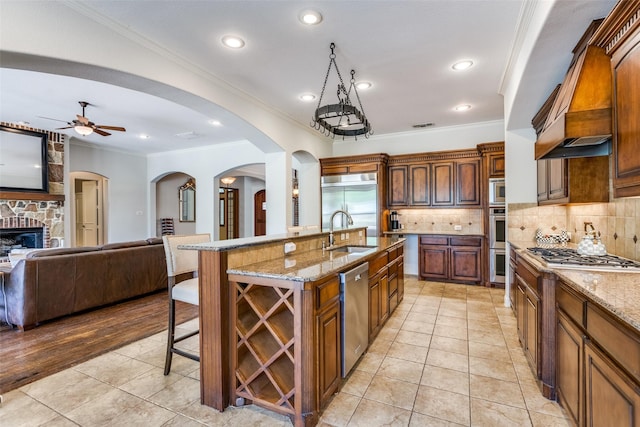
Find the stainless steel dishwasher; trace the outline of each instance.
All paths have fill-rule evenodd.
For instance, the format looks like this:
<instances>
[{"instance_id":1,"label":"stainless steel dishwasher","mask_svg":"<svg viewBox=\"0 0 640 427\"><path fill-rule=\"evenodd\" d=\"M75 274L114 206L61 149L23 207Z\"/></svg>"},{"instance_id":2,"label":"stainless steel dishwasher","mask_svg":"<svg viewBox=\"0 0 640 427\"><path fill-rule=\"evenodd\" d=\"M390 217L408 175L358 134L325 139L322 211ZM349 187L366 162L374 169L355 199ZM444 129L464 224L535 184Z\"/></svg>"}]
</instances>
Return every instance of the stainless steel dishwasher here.
<instances>
[{"instance_id":1,"label":"stainless steel dishwasher","mask_svg":"<svg viewBox=\"0 0 640 427\"><path fill-rule=\"evenodd\" d=\"M368 346L368 316L369 298L368 293L369 289L368 282L368 263L365 262L357 267L344 273L340 273L341 292L342 336L342 377L346 377Z\"/></svg>"}]
</instances>

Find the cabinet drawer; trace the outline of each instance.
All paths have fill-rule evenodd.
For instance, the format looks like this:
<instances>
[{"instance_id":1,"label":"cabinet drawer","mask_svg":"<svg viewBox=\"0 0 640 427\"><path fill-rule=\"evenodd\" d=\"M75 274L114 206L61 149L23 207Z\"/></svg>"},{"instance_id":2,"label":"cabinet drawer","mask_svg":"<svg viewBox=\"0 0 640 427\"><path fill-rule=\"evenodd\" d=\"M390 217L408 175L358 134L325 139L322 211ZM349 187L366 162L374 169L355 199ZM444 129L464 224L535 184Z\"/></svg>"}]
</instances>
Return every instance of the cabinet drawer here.
<instances>
[{"instance_id":1,"label":"cabinet drawer","mask_svg":"<svg viewBox=\"0 0 640 427\"><path fill-rule=\"evenodd\" d=\"M422 235L424 236L420 236L420 244L425 245L444 245L444 246L448 245L448 238L445 236L426 236Z\"/></svg>"},{"instance_id":2,"label":"cabinet drawer","mask_svg":"<svg viewBox=\"0 0 640 427\"><path fill-rule=\"evenodd\" d=\"M340 288L339 276L334 277L326 281L321 283L316 286L316 294L317 308L320 309L339 296Z\"/></svg>"},{"instance_id":3,"label":"cabinet drawer","mask_svg":"<svg viewBox=\"0 0 640 427\"><path fill-rule=\"evenodd\" d=\"M512 247L510 245L509 250L509 255L510 259L514 261L515 264L517 254L516 250Z\"/></svg>"},{"instance_id":4,"label":"cabinet drawer","mask_svg":"<svg viewBox=\"0 0 640 427\"><path fill-rule=\"evenodd\" d=\"M587 302L586 317L587 332L600 347L604 349L625 369L638 381L640 381L640 338L637 334L632 332L593 304Z\"/></svg>"},{"instance_id":5,"label":"cabinet drawer","mask_svg":"<svg viewBox=\"0 0 640 427\"><path fill-rule=\"evenodd\" d=\"M540 289L538 289L538 279L540 275L536 269L535 269L521 258L518 259L516 274L517 273L530 288L540 296Z\"/></svg>"},{"instance_id":6,"label":"cabinet drawer","mask_svg":"<svg viewBox=\"0 0 640 427\"><path fill-rule=\"evenodd\" d=\"M398 245L397 252L397 256L399 257L403 255L404 249L404 245L400 245L399 247Z\"/></svg>"},{"instance_id":7,"label":"cabinet drawer","mask_svg":"<svg viewBox=\"0 0 640 427\"><path fill-rule=\"evenodd\" d=\"M388 258L389 262L393 261L394 260L398 257L398 247L390 249L386 252L388 252Z\"/></svg>"},{"instance_id":8,"label":"cabinet drawer","mask_svg":"<svg viewBox=\"0 0 640 427\"><path fill-rule=\"evenodd\" d=\"M564 284L560 284L556 289L556 300L558 307L564 311L574 322L584 328L584 312L586 303L585 299L581 298L573 291L567 288Z\"/></svg>"},{"instance_id":9,"label":"cabinet drawer","mask_svg":"<svg viewBox=\"0 0 640 427\"><path fill-rule=\"evenodd\" d=\"M482 242L481 238L477 237L450 237L450 245L453 246L461 246L480 247Z\"/></svg>"},{"instance_id":10,"label":"cabinet drawer","mask_svg":"<svg viewBox=\"0 0 640 427\"><path fill-rule=\"evenodd\" d=\"M369 262L369 277L374 276L377 272L388 264L388 255L387 251L384 251L374 259Z\"/></svg>"}]
</instances>

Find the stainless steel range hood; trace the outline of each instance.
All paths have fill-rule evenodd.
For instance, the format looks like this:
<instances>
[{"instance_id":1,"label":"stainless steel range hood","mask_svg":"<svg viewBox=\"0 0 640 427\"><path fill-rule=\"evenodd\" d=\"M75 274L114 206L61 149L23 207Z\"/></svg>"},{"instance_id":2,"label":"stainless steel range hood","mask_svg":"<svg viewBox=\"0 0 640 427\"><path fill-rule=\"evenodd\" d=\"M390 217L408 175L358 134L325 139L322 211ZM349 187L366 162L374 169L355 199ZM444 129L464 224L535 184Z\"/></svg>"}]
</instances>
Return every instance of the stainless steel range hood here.
<instances>
[{"instance_id":1,"label":"stainless steel range hood","mask_svg":"<svg viewBox=\"0 0 640 427\"><path fill-rule=\"evenodd\" d=\"M612 117L612 93L610 59L602 48L592 45L587 45L589 39L595 31L601 20L593 22L574 50L574 58L549 113L535 146L535 159L585 157L608 155L611 151Z\"/></svg>"}]
</instances>

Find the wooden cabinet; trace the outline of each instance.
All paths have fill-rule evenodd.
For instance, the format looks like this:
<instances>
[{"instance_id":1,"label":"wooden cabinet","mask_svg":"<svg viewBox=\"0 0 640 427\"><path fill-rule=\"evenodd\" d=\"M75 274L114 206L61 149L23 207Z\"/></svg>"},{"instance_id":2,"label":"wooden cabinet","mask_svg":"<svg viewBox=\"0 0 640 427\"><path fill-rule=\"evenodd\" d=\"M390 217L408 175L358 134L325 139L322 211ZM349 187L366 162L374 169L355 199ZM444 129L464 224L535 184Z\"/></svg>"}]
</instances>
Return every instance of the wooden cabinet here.
<instances>
[{"instance_id":1,"label":"wooden cabinet","mask_svg":"<svg viewBox=\"0 0 640 427\"><path fill-rule=\"evenodd\" d=\"M317 350L318 370L318 393L321 408L336 391L341 381L341 321L340 302L338 297L333 302L326 306L320 313L316 315L317 340L318 344Z\"/></svg>"},{"instance_id":2,"label":"wooden cabinet","mask_svg":"<svg viewBox=\"0 0 640 427\"><path fill-rule=\"evenodd\" d=\"M403 254L404 248L402 244L391 248L375 257L373 260L369 261L369 342L372 342L396 307L402 300L404 293L404 273Z\"/></svg>"},{"instance_id":3,"label":"wooden cabinet","mask_svg":"<svg viewBox=\"0 0 640 427\"><path fill-rule=\"evenodd\" d=\"M456 236L424 235L419 237L419 271L421 279L445 281L449 280L470 283L479 283L482 279L481 261L482 257L482 237L468 236Z\"/></svg>"},{"instance_id":4,"label":"wooden cabinet","mask_svg":"<svg viewBox=\"0 0 640 427\"><path fill-rule=\"evenodd\" d=\"M481 206L481 191L482 162L478 151L460 150L458 151L426 153L390 157L387 174L388 178L388 207L466 207ZM500 164L496 160L495 165Z\"/></svg>"},{"instance_id":5,"label":"wooden cabinet","mask_svg":"<svg viewBox=\"0 0 640 427\"><path fill-rule=\"evenodd\" d=\"M404 165L400 166L388 167L388 206L407 206L409 199L408 186L409 188L408 175L408 165Z\"/></svg>"},{"instance_id":6,"label":"wooden cabinet","mask_svg":"<svg viewBox=\"0 0 640 427\"><path fill-rule=\"evenodd\" d=\"M620 0L598 28L590 42L604 49L606 54L611 57L613 119L612 126L612 139L613 157L612 174L614 197L640 196L640 153L637 148L640 144L640 21L638 15L640 8L640 0Z\"/></svg>"},{"instance_id":7,"label":"wooden cabinet","mask_svg":"<svg viewBox=\"0 0 640 427\"><path fill-rule=\"evenodd\" d=\"M488 178L505 178L505 156L503 151L501 152L489 153L487 154L488 172Z\"/></svg>"},{"instance_id":8,"label":"wooden cabinet","mask_svg":"<svg viewBox=\"0 0 640 427\"><path fill-rule=\"evenodd\" d=\"M516 254L514 282L510 283L515 287L514 292L516 323L518 336L525 355L543 395L550 399L555 399L555 391L556 371L555 367L556 355L556 298L555 294L556 280L555 275L549 272L542 272L538 270L521 256Z\"/></svg>"},{"instance_id":9,"label":"wooden cabinet","mask_svg":"<svg viewBox=\"0 0 640 427\"><path fill-rule=\"evenodd\" d=\"M585 203L609 202L609 158L605 156L563 159L537 160L537 182L538 204L546 204Z\"/></svg>"},{"instance_id":10,"label":"wooden cabinet","mask_svg":"<svg viewBox=\"0 0 640 427\"><path fill-rule=\"evenodd\" d=\"M569 285L560 282L556 292L557 300L557 393L558 399L575 426L594 426L605 425L628 426L640 427L640 335L637 331L622 323L597 303L572 289Z\"/></svg>"},{"instance_id":11,"label":"wooden cabinet","mask_svg":"<svg viewBox=\"0 0 640 427\"><path fill-rule=\"evenodd\" d=\"M375 257L373 260L369 261L369 341L371 343L382 327L388 316L388 266L388 252L384 251ZM386 301L382 300L386 297Z\"/></svg>"},{"instance_id":12,"label":"wooden cabinet","mask_svg":"<svg viewBox=\"0 0 640 427\"><path fill-rule=\"evenodd\" d=\"M509 295L510 305L515 315L516 313L516 281L515 277L516 267L516 252L513 247L509 246L509 285Z\"/></svg>"},{"instance_id":13,"label":"wooden cabinet","mask_svg":"<svg viewBox=\"0 0 640 427\"><path fill-rule=\"evenodd\" d=\"M584 349L585 373L585 424L589 426L604 426L608 425L636 427L640 426L640 387L593 343L587 339Z\"/></svg>"}]
</instances>

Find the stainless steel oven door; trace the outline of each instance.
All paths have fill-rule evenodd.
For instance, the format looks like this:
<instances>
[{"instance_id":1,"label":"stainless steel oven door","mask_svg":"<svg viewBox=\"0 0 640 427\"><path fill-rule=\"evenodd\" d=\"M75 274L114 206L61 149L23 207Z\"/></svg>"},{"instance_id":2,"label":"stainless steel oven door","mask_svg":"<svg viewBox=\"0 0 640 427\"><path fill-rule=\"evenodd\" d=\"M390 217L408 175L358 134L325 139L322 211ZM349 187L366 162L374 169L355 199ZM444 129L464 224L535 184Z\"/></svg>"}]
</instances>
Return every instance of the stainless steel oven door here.
<instances>
[{"instance_id":1,"label":"stainless steel oven door","mask_svg":"<svg viewBox=\"0 0 640 427\"><path fill-rule=\"evenodd\" d=\"M494 178L489 180L489 202L490 206L504 206L506 201L506 188L504 179L496 179Z\"/></svg>"},{"instance_id":2,"label":"stainless steel oven door","mask_svg":"<svg viewBox=\"0 0 640 427\"><path fill-rule=\"evenodd\" d=\"M506 246L506 217L503 215L490 215L489 228L490 226L489 235L489 244L491 249L504 249Z\"/></svg>"},{"instance_id":3,"label":"stainless steel oven door","mask_svg":"<svg viewBox=\"0 0 640 427\"><path fill-rule=\"evenodd\" d=\"M506 251L503 249L490 249L490 283L505 283L506 267Z\"/></svg>"}]
</instances>

